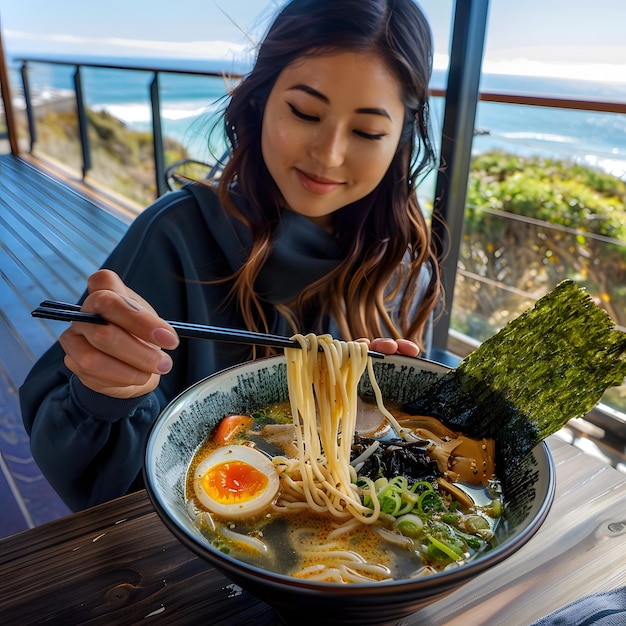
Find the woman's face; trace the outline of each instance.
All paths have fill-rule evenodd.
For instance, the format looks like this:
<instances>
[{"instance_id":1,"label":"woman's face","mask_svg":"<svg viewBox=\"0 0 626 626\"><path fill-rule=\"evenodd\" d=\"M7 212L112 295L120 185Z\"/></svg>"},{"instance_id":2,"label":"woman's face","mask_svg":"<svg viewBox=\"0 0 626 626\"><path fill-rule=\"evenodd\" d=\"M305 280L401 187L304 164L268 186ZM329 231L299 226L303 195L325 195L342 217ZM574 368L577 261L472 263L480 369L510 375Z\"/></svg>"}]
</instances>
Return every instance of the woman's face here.
<instances>
[{"instance_id":1,"label":"woman's face","mask_svg":"<svg viewBox=\"0 0 626 626\"><path fill-rule=\"evenodd\" d=\"M399 82L378 56L363 53L341 52L340 53L302 58L285 68L279 76L268 98L262 124L262 152L264 160L289 209L308 218L323 227L329 228L331 213L363 197L375 189L385 174L396 152L404 120L404 109Z\"/></svg>"}]
</instances>

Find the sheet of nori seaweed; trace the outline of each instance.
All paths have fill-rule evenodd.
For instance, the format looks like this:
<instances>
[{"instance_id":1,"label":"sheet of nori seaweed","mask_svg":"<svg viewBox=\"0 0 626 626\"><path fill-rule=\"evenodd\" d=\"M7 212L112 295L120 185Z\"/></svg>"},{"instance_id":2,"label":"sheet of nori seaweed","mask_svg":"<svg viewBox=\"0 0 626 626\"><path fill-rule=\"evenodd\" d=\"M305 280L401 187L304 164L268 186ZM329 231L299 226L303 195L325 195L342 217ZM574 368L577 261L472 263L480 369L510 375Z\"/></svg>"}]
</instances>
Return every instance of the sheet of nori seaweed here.
<instances>
[{"instance_id":1,"label":"sheet of nori seaweed","mask_svg":"<svg viewBox=\"0 0 626 626\"><path fill-rule=\"evenodd\" d=\"M583 416L596 406L606 388L622 384L626 376L626 333L618 331L609 315L595 304L590 296L573 281L567 279L466 357L459 365L437 381L418 398L404 407L410 413L434 416L453 428L472 437L496 439L499 460L509 464L520 459L540 441L562 428L569 419Z\"/></svg>"}]
</instances>

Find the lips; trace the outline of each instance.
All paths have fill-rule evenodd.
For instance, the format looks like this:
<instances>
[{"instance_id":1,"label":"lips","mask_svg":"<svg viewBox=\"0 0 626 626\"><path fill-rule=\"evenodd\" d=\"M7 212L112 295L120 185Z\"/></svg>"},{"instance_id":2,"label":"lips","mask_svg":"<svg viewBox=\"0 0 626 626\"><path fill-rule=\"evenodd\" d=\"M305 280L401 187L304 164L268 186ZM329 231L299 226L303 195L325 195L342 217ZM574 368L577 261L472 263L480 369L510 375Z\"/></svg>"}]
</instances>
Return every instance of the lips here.
<instances>
[{"instance_id":1,"label":"lips","mask_svg":"<svg viewBox=\"0 0 626 626\"><path fill-rule=\"evenodd\" d=\"M317 194L324 194L329 193L338 187L342 185L342 183L308 173L303 172L302 170L297 169L295 170L301 185L309 192Z\"/></svg>"}]
</instances>

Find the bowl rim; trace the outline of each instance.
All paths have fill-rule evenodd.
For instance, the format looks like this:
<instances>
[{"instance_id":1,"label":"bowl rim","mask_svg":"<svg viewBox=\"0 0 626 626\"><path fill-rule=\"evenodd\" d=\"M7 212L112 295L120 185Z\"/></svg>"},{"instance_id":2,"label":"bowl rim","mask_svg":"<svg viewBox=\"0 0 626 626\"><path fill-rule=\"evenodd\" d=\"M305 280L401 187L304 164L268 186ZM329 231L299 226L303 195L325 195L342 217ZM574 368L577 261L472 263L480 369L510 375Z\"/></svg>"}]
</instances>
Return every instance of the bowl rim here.
<instances>
[{"instance_id":1,"label":"bowl rim","mask_svg":"<svg viewBox=\"0 0 626 626\"><path fill-rule=\"evenodd\" d=\"M243 572L248 576L276 585L285 585L298 591L316 593L322 590L326 593L345 595L361 594L365 589L370 594L384 593L391 587L430 589L434 587L441 590L441 582L455 586L508 558L530 540L543 524L552 506L556 490L556 464L546 441L541 441L531 452L539 462L546 462L546 495L530 523L517 534L513 540L496 546L472 560L457 567L421 577L344 585L328 582L310 581L276 573L236 559L215 549L207 542L200 542L198 536L176 521L175 517L171 516L149 470L151 459L154 453L154 437L167 419L168 415L182 397L213 379L245 366L262 366L265 361L281 361L285 355L273 355L234 365L211 374L195 383L178 394L163 408L149 430L144 451L142 467L145 488L151 502L162 522L182 544L228 577ZM419 357L406 357L402 355L391 355L411 363L418 361L443 372L450 370L449 366Z\"/></svg>"}]
</instances>

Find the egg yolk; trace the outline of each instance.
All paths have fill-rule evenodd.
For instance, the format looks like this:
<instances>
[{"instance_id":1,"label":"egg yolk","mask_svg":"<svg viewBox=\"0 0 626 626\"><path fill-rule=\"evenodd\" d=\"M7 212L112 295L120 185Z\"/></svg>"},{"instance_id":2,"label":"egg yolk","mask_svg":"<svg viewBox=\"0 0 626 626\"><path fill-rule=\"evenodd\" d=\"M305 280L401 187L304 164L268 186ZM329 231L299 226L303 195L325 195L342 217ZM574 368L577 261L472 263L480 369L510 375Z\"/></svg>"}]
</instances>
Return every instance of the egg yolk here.
<instances>
[{"instance_id":1,"label":"egg yolk","mask_svg":"<svg viewBox=\"0 0 626 626\"><path fill-rule=\"evenodd\" d=\"M200 479L201 487L209 497L221 504L234 504L249 500L268 487L269 480L265 474L246 462L234 460L217 464L210 468Z\"/></svg>"},{"instance_id":2,"label":"egg yolk","mask_svg":"<svg viewBox=\"0 0 626 626\"><path fill-rule=\"evenodd\" d=\"M213 513L234 519L238 519L258 514L271 504L278 490L280 481L277 471L272 462L266 455L250 446L242 445L228 445L217 449L202 460L196 468L194 478L194 490L198 501Z\"/></svg>"}]
</instances>

